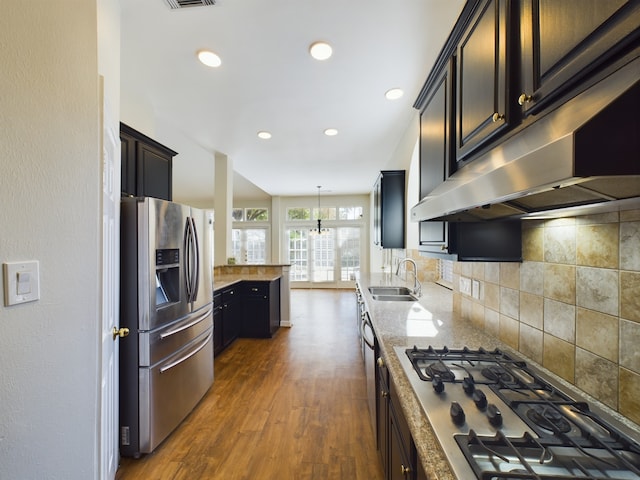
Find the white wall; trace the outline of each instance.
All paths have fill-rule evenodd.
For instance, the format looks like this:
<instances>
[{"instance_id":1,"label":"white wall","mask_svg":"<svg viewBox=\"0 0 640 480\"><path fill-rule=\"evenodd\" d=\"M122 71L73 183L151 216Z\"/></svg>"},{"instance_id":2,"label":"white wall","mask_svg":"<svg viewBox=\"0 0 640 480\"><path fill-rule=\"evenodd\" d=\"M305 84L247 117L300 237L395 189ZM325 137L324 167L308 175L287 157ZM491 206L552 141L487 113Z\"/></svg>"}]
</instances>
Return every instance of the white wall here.
<instances>
[{"instance_id":1,"label":"white wall","mask_svg":"<svg viewBox=\"0 0 640 480\"><path fill-rule=\"evenodd\" d=\"M83 480L96 478L96 442L99 383L98 369L99 309L100 171L96 1L71 0L20 2L16 0L3 0L0 10L0 92L0 261L40 260L40 301L10 307L0 306L0 479L45 479Z\"/></svg>"},{"instance_id":2,"label":"white wall","mask_svg":"<svg viewBox=\"0 0 640 480\"><path fill-rule=\"evenodd\" d=\"M419 125L419 114L415 110L415 115L407 126L404 136L400 141L384 170L405 170L406 189L405 194L407 207L405 225L406 249L417 249L418 228L416 224L410 222L410 208L417 203L419 183L418 155ZM394 256L405 257L404 252L401 248L398 252L393 252L389 249L382 249L373 244L373 237L370 241L370 272L391 271ZM371 194L370 203L370 208L373 212L373 197ZM373 232L373 217L370 221L370 228Z\"/></svg>"}]
</instances>

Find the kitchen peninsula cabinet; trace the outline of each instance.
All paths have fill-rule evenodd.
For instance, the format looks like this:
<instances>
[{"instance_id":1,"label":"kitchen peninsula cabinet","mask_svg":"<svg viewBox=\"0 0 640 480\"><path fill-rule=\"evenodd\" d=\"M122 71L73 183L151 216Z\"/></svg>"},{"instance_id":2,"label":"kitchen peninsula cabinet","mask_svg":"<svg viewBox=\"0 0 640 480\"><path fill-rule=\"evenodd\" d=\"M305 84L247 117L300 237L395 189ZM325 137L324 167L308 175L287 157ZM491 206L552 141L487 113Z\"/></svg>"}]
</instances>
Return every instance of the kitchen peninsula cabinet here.
<instances>
[{"instance_id":1,"label":"kitchen peninsula cabinet","mask_svg":"<svg viewBox=\"0 0 640 480\"><path fill-rule=\"evenodd\" d=\"M222 306L222 317L221 321L222 327L222 348L224 349L234 341L239 335L242 322L242 305L240 302L240 291L238 285L234 285L221 290Z\"/></svg>"},{"instance_id":2,"label":"kitchen peninsula cabinet","mask_svg":"<svg viewBox=\"0 0 640 480\"><path fill-rule=\"evenodd\" d=\"M381 172L375 184L373 193L374 201L374 244L382 248L405 248L405 170L391 170Z\"/></svg>"},{"instance_id":3,"label":"kitchen peninsula cabinet","mask_svg":"<svg viewBox=\"0 0 640 480\"><path fill-rule=\"evenodd\" d=\"M120 128L121 150L121 195L152 197L172 201L172 166L173 158L177 153L125 124L121 123Z\"/></svg>"},{"instance_id":4,"label":"kitchen peninsula cabinet","mask_svg":"<svg viewBox=\"0 0 640 480\"><path fill-rule=\"evenodd\" d=\"M521 4L520 20L521 66L521 91L514 92L525 115L535 114L564 92L584 81L586 77L620 54L624 56L625 50L639 35L640 2L633 0L523 0Z\"/></svg>"},{"instance_id":5,"label":"kitchen peninsula cabinet","mask_svg":"<svg viewBox=\"0 0 640 480\"><path fill-rule=\"evenodd\" d=\"M218 354L223 348L223 342L222 333L223 329L222 320L222 309L223 311L222 297L221 293L214 293L213 302L213 338L214 356Z\"/></svg>"},{"instance_id":6,"label":"kitchen peninsula cabinet","mask_svg":"<svg viewBox=\"0 0 640 480\"><path fill-rule=\"evenodd\" d=\"M242 287L242 324L240 336L254 338L270 338L280 326L280 279L276 279L271 281L251 281L243 282Z\"/></svg>"}]
</instances>

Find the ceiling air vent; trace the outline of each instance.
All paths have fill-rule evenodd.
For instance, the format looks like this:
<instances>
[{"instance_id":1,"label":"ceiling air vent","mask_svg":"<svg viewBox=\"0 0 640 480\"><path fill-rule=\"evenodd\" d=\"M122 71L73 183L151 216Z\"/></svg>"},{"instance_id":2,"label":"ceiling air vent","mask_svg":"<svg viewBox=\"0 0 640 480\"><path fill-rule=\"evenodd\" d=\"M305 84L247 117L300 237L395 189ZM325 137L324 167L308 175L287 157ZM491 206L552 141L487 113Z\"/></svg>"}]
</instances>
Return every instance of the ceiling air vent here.
<instances>
[{"instance_id":1,"label":"ceiling air vent","mask_svg":"<svg viewBox=\"0 0 640 480\"><path fill-rule=\"evenodd\" d=\"M215 5L215 0L164 0L169 5L171 9L177 9L189 7L206 6L211 5Z\"/></svg>"}]
</instances>

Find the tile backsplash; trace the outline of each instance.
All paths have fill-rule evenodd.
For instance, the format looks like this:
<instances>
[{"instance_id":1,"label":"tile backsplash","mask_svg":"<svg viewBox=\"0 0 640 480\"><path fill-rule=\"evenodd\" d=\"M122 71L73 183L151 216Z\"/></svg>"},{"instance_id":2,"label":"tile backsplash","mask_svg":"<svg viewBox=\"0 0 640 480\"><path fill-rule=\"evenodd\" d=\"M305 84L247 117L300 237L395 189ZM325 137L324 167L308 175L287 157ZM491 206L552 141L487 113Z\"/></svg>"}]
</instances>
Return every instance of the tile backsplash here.
<instances>
[{"instance_id":1,"label":"tile backsplash","mask_svg":"<svg viewBox=\"0 0 640 480\"><path fill-rule=\"evenodd\" d=\"M454 262L453 307L455 312L619 412L636 423L640 423L640 210L627 211L544 221L523 222L523 263ZM460 284L473 288L460 288Z\"/></svg>"}]
</instances>

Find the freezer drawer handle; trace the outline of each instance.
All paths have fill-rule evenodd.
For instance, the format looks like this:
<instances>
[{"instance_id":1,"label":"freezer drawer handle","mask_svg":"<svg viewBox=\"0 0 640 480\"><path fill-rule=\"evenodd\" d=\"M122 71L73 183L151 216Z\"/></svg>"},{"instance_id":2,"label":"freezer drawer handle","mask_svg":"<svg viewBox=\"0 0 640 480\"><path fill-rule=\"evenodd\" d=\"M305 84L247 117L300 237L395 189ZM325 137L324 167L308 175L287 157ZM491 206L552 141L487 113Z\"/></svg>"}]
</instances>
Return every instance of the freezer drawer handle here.
<instances>
[{"instance_id":1,"label":"freezer drawer handle","mask_svg":"<svg viewBox=\"0 0 640 480\"><path fill-rule=\"evenodd\" d=\"M212 308L208 308L206 312L199 316L191 322L187 324L183 325L176 329L165 332L160 335L160 339L163 340L168 337L190 328L198 323L202 321L212 313Z\"/></svg>"},{"instance_id":2,"label":"freezer drawer handle","mask_svg":"<svg viewBox=\"0 0 640 480\"><path fill-rule=\"evenodd\" d=\"M213 333L210 333L207 337L205 341L195 350L164 367L159 370L160 374L164 373L180 364L184 362L199 352L211 341Z\"/></svg>"}]
</instances>

